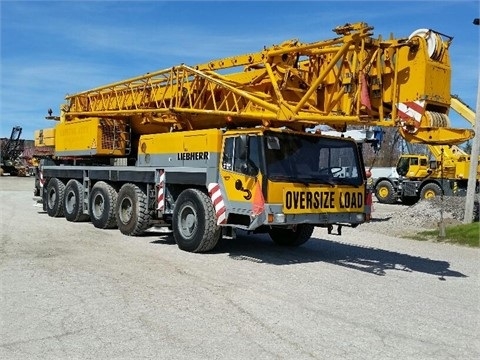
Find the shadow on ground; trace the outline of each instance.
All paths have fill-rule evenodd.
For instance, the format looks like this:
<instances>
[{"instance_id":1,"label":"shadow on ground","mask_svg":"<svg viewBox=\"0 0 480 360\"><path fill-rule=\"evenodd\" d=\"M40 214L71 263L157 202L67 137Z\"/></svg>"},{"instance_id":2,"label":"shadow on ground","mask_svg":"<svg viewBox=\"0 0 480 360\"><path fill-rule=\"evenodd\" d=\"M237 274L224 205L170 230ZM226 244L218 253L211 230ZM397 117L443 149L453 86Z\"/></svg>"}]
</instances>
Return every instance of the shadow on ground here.
<instances>
[{"instance_id":1,"label":"shadow on ground","mask_svg":"<svg viewBox=\"0 0 480 360\"><path fill-rule=\"evenodd\" d=\"M450 269L450 262L432 259L376 248L322 239L313 238L302 246L294 248L281 247L275 244L265 235L248 235L240 234L234 239L222 239L214 250L209 254L222 254L227 253L233 260L246 261L275 265L288 265L313 262L324 262L384 277L388 271L418 272L438 276L442 281L449 277L466 278L466 275L454 270ZM171 235L162 237L158 240L151 242L161 244L175 244Z\"/></svg>"}]
</instances>

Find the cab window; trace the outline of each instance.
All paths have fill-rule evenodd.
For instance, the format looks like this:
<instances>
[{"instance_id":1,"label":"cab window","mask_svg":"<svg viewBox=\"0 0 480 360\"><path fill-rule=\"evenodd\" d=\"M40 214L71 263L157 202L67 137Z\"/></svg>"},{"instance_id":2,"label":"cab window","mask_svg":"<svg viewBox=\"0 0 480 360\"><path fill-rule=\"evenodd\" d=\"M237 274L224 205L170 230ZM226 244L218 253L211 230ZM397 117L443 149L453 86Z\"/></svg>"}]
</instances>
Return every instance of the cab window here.
<instances>
[{"instance_id":1,"label":"cab window","mask_svg":"<svg viewBox=\"0 0 480 360\"><path fill-rule=\"evenodd\" d=\"M222 160L222 169L238 172L242 172L241 166L247 161L255 165L258 170L260 167L260 142L258 136L248 136L248 142L249 154L248 159L240 159L240 150L239 152L240 141L238 137L231 137L225 138L224 145L224 150Z\"/></svg>"}]
</instances>

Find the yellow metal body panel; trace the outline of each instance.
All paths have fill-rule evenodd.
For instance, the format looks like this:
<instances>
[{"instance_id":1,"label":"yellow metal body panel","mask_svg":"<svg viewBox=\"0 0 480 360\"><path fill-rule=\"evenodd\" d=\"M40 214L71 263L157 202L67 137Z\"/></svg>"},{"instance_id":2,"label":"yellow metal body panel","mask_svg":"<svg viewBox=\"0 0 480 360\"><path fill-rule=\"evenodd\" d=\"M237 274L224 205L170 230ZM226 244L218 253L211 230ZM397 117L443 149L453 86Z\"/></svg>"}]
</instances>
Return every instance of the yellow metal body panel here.
<instances>
[{"instance_id":1,"label":"yellow metal body panel","mask_svg":"<svg viewBox=\"0 0 480 360\"><path fill-rule=\"evenodd\" d=\"M55 128L45 128L47 129L37 130L34 133L35 146L37 147L50 146L48 147L55 146Z\"/></svg>"},{"instance_id":2,"label":"yellow metal body panel","mask_svg":"<svg viewBox=\"0 0 480 360\"><path fill-rule=\"evenodd\" d=\"M470 156L463 155L463 154L453 157L449 151L445 151L444 156L436 156L435 159L437 163L437 168L432 170L429 166L429 160L427 156L423 155L402 155L401 158L406 158L418 160L415 164L410 163L406 176L411 180L420 180L428 178L433 179L442 179L459 180L468 179L470 163ZM477 174L477 179L480 180L480 158L478 159ZM421 165L422 159L426 165Z\"/></svg>"},{"instance_id":3,"label":"yellow metal body panel","mask_svg":"<svg viewBox=\"0 0 480 360\"><path fill-rule=\"evenodd\" d=\"M87 119L58 123L55 129L55 151L60 154L65 153L67 154L111 156L124 156L126 148L125 128L122 123L117 123L113 120L96 118L89 118Z\"/></svg>"},{"instance_id":4,"label":"yellow metal body panel","mask_svg":"<svg viewBox=\"0 0 480 360\"><path fill-rule=\"evenodd\" d=\"M444 107L450 102L450 91L451 71L450 62L447 51L439 60L433 60L429 57L425 38L417 37L418 44L418 48L402 47L398 49L397 58L398 67L397 72L398 102L402 102L420 100L425 100L434 104L439 104Z\"/></svg>"},{"instance_id":5,"label":"yellow metal body panel","mask_svg":"<svg viewBox=\"0 0 480 360\"><path fill-rule=\"evenodd\" d=\"M221 144L223 133L221 130L215 129L209 129L207 130L198 130L185 132L177 132L143 135L141 135L139 143L139 154L144 154L157 155L177 153L208 152L220 152L222 144Z\"/></svg>"},{"instance_id":6,"label":"yellow metal body panel","mask_svg":"<svg viewBox=\"0 0 480 360\"><path fill-rule=\"evenodd\" d=\"M229 201L252 203L253 207L254 194L256 190L256 185L262 183L262 174L260 174L256 177L249 176L236 172L228 170L222 169L220 171L220 176L222 179L226 193L226 196ZM236 189L235 185L237 181L241 181L243 189L241 190ZM270 201L267 197L264 201Z\"/></svg>"}]
</instances>

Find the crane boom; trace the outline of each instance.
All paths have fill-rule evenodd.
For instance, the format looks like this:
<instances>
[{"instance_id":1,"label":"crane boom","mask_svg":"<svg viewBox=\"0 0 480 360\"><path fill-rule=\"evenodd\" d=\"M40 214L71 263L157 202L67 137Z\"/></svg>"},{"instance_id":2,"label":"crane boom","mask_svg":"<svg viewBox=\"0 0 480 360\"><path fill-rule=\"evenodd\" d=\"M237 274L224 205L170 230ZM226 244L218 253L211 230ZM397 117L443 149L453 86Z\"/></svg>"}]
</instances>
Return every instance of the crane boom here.
<instances>
[{"instance_id":1,"label":"crane boom","mask_svg":"<svg viewBox=\"0 0 480 360\"><path fill-rule=\"evenodd\" d=\"M309 43L292 40L264 49L260 52L224 58L193 66L183 64L67 96L67 104L62 106L60 120L64 122L100 117L125 122L138 134L176 130L202 129L232 125L247 126L261 125L275 127L285 126L299 131L323 123L343 132L348 125L396 126L407 141L436 144L461 143L473 137L472 130L450 128L447 114L450 104L450 65L448 51L451 39L431 30L413 33L409 38L389 39L373 38L373 28L364 22L335 27L336 38Z\"/></svg>"},{"instance_id":2,"label":"crane boom","mask_svg":"<svg viewBox=\"0 0 480 360\"><path fill-rule=\"evenodd\" d=\"M472 109L465 103L456 95L452 95L451 102L451 108L455 111L465 119L472 125L472 128L475 124L475 113L473 109Z\"/></svg>"}]
</instances>

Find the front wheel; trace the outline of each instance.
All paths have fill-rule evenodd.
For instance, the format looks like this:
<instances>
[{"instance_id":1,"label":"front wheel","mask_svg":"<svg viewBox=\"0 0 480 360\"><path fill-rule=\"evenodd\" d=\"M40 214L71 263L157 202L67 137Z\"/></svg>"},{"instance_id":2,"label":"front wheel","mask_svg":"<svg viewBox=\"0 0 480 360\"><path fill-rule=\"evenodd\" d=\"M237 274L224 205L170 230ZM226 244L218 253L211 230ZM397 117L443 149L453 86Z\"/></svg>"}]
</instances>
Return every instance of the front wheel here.
<instances>
[{"instance_id":1,"label":"front wheel","mask_svg":"<svg viewBox=\"0 0 480 360\"><path fill-rule=\"evenodd\" d=\"M396 195L395 190L393 185L390 181L386 180L381 180L375 187L375 195L377 199L380 203L390 204L394 204L396 201Z\"/></svg>"},{"instance_id":2,"label":"front wheel","mask_svg":"<svg viewBox=\"0 0 480 360\"><path fill-rule=\"evenodd\" d=\"M293 247L302 245L310 239L313 233L314 229L314 225L304 224L300 224L291 229L287 229L279 227L272 227L269 231L269 235L272 240L277 244L283 246L289 246Z\"/></svg>"},{"instance_id":3,"label":"front wheel","mask_svg":"<svg viewBox=\"0 0 480 360\"><path fill-rule=\"evenodd\" d=\"M212 201L206 194L199 190L195 189L187 189L181 193L175 203L173 214L173 234L176 242L179 248L185 251L192 252L205 252L213 249L217 244L221 236L221 227L217 226L215 211Z\"/></svg>"}]
</instances>

